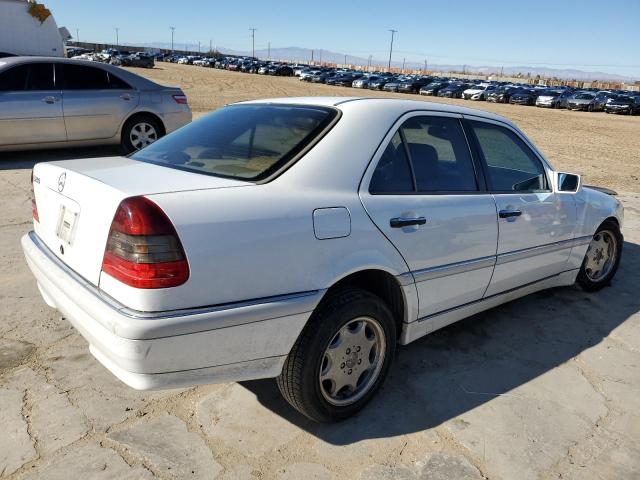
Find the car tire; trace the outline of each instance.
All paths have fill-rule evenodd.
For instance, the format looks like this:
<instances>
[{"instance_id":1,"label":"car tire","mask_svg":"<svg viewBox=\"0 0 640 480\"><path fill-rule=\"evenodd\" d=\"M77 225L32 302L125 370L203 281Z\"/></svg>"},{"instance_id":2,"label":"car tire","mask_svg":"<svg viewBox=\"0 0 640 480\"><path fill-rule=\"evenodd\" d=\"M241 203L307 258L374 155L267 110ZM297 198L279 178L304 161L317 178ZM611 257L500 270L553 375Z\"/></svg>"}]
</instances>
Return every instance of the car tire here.
<instances>
[{"instance_id":1,"label":"car tire","mask_svg":"<svg viewBox=\"0 0 640 480\"><path fill-rule=\"evenodd\" d=\"M581 267L577 277L577 282L585 291L590 292L599 290L610 284L618 269L621 257L623 245L623 237L616 222L611 220L607 220L597 229L590 243ZM603 249L607 249L606 253Z\"/></svg>"},{"instance_id":2,"label":"car tire","mask_svg":"<svg viewBox=\"0 0 640 480\"><path fill-rule=\"evenodd\" d=\"M145 114L135 115L127 121L123 127L121 137L121 146L124 152L128 154L138 150L154 142L164 135L164 131L159 121L153 116ZM136 131L144 135L137 144L136 137Z\"/></svg>"},{"instance_id":3,"label":"car tire","mask_svg":"<svg viewBox=\"0 0 640 480\"><path fill-rule=\"evenodd\" d=\"M295 409L312 420L323 423L337 422L353 415L362 409L373 396L385 379L395 354L396 336L395 322L387 305L376 295L358 288L345 288L335 292L320 303L294 345L284 364L282 373L277 378L277 384L282 395ZM345 380L355 382L352 386L339 387Z\"/></svg>"},{"instance_id":4,"label":"car tire","mask_svg":"<svg viewBox=\"0 0 640 480\"><path fill-rule=\"evenodd\" d=\"M593 105L589 104L591 105L588 105L587 110L589 112L593 112L594 110L594 109Z\"/></svg>"}]
</instances>

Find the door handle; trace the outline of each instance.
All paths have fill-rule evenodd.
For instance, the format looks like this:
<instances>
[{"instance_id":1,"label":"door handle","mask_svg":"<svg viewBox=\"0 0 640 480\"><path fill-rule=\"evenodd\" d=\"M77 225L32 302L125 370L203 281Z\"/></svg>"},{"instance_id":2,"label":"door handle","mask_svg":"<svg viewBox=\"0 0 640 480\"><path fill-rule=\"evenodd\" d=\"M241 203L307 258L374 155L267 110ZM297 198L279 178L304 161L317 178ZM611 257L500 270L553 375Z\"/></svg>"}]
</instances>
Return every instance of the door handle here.
<instances>
[{"instance_id":1,"label":"door handle","mask_svg":"<svg viewBox=\"0 0 640 480\"><path fill-rule=\"evenodd\" d=\"M499 217L502 218L508 218L517 217L521 215L523 211L517 210L500 210L499 213Z\"/></svg>"},{"instance_id":2,"label":"door handle","mask_svg":"<svg viewBox=\"0 0 640 480\"><path fill-rule=\"evenodd\" d=\"M426 224L426 218L424 217L410 218L396 217L390 219L390 228L401 228L409 226L417 226Z\"/></svg>"},{"instance_id":3,"label":"door handle","mask_svg":"<svg viewBox=\"0 0 640 480\"><path fill-rule=\"evenodd\" d=\"M119 97L122 98L124 100L128 101L132 99L132 96L129 94L124 94Z\"/></svg>"},{"instance_id":4,"label":"door handle","mask_svg":"<svg viewBox=\"0 0 640 480\"><path fill-rule=\"evenodd\" d=\"M48 104L52 104L56 102L57 100L57 98L52 96L47 96L43 98L42 97L42 101Z\"/></svg>"}]
</instances>

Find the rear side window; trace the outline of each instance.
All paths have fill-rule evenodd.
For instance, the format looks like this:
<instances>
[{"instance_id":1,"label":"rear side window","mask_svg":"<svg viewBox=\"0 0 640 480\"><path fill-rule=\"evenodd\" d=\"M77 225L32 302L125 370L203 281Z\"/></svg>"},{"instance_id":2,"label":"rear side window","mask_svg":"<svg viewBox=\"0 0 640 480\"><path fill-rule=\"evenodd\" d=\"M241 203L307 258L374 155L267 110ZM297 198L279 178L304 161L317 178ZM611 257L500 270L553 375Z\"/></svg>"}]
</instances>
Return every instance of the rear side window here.
<instances>
[{"instance_id":1,"label":"rear side window","mask_svg":"<svg viewBox=\"0 0 640 480\"><path fill-rule=\"evenodd\" d=\"M406 153L406 149L399 132L396 132L384 152L377 165L372 177L369 190L371 194L394 193L405 193L414 191L413 179L410 164Z\"/></svg>"},{"instance_id":2,"label":"rear side window","mask_svg":"<svg viewBox=\"0 0 640 480\"><path fill-rule=\"evenodd\" d=\"M0 73L0 91L25 91L48 90L54 90L54 65L51 63L36 63L32 64L25 64L16 66Z\"/></svg>"},{"instance_id":3,"label":"rear side window","mask_svg":"<svg viewBox=\"0 0 640 480\"><path fill-rule=\"evenodd\" d=\"M466 140L459 121L455 118L422 116L411 118L404 123L401 129L406 141L414 171L418 192L459 191L477 191L477 186L474 168Z\"/></svg>"},{"instance_id":4,"label":"rear side window","mask_svg":"<svg viewBox=\"0 0 640 480\"><path fill-rule=\"evenodd\" d=\"M63 63L62 67L64 82L64 90L92 90L109 89L109 84L108 75L106 71L98 68L89 67L82 65L78 65Z\"/></svg>"},{"instance_id":5,"label":"rear side window","mask_svg":"<svg viewBox=\"0 0 640 480\"><path fill-rule=\"evenodd\" d=\"M338 114L336 110L322 107L295 105L233 105L218 110L133 154L130 158L193 172L240 179L258 181L277 172L320 135Z\"/></svg>"},{"instance_id":6,"label":"rear side window","mask_svg":"<svg viewBox=\"0 0 640 480\"><path fill-rule=\"evenodd\" d=\"M535 154L515 133L508 129L497 125L482 122L472 121L470 123L477 139L481 151L487 166L490 185L492 190L502 192L536 192L548 190L547 178L542 164Z\"/></svg>"},{"instance_id":7,"label":"rear side window","mask_svg":"<svg viewBox=\"0 0 640 480\"><path fill-rule=\"evenodd\" d=\"M132 87L127 83L112 73L111 72L107 72L109 87L109 88L114 89L131 89Z\"/></svg>"}]
</instances>

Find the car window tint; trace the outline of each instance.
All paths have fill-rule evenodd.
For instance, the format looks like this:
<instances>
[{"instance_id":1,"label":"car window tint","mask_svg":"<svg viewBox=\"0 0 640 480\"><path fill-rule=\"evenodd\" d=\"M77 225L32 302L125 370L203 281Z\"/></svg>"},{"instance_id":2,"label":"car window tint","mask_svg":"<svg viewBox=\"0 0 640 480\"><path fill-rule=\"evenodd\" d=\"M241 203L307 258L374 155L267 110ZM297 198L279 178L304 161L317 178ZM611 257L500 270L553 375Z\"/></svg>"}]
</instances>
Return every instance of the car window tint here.
<instances>
[{"instance_id":1,"label":"car window tint","mask_svg":"<svg viewBox=\"0 0 640 480\"><path fill-rule=\"evenodd\" d=\"M54 65L51 63L36 63L29 65L29 71L27 83L27 90L54 90Z\"/></svg>"},{"instance_id":2,"label":"car window tint","mask_svg":"<svg viewBox=\"0 0 640 480\"><path fill-rule=\"evenodd\" d=\"M279 105L234 105L217 110L197 122L192 123L163 138L134 154L131 158L194 172L250 180L259 180L277 171L280 166L284 165L320 134L338 113L334 110L322 107Z\"/></svg>"},{"instance_id":3,"label":"car window tint","mask_svg":"<svg viewBox=\"0 0 640 480\"><path fill-rule=\"evenodd\" d=\"M97 68L80 65L68 64L66 63L62 65L64 81L64 88L68 90L96 90L109 88L109 81L107 71Z\"/></svg>"},{"instance_id":4,"label":"car window tint","mask_svg":"<svg viewBox=\"0 0 640 480\"><path fill-rule=\"evenodd\" d=\"M112 73L108 72L108 74L109 88L114 89L131 89L132 87L127 83Z\"/></svg>"},{"instance_id":5,"label":"car window tint","mask_svg":"<svg viewBox=\"0 0 640 480\"><path fill-rule=\"evenodd\" d=\"M371 194L414 192L412 176L406 151L400 133L396 132L379 160L371 179L369 190Z\"/></svg>"},{"instance_id":6,"label":"car window tint","mask_svg":"<svg viewBox=\"0 0 640 480\"><path fill-rule=\"evenodd\" d=\"M406 140L416 180L418 192L451 191L477 191L477 186L475 173L467 143L460 123L456 118L440 117L428 117L414 117L406 121L401 128Z\"/></svg>"},{"instance_id":7,"label":"car window tint","mask_svg":"<svg viewBox=\"0 0 640 480\"><path fill-rule=\"evenodd\" d=\"M514 133L510 130L496 125L482 122L472 121L471 124L488 168L489 180L494 191L528 191L532 192L547 190L547 181L543 166L531 149Z\"/></svg>"},{"instance_id":8,"label":"car window tint","mask_svg":"<svg viewBox=\"0 0 640 480\"><path fill-rule=\"evenodd\" d=\"M22 91L26 90L27 81L28 77L29 65L19 65L6 70L0 74L0 91Z\"/></svg>"}]
</instances>

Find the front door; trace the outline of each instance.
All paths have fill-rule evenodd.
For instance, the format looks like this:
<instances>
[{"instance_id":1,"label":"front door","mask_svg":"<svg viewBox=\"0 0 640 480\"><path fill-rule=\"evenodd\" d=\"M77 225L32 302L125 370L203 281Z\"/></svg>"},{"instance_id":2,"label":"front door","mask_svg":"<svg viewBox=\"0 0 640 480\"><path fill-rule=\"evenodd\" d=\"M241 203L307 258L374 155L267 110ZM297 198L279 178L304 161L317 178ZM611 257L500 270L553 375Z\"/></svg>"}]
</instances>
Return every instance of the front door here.
<instances>
[{"instance_id":1,"label":"front door","mask_svg":"<svg viewBox=\"0 0 640 480\"><path fill-rule=\"evenodd\" d=\"M481 298L489 283L494 266L497 242L497 228L496 207L492 196L483 190L458 116L447 114L416 114L404 119L397 130L391 132L378 153L364 179L360 194L365 209L380 230L402 254L416 283L419 297L419 317L423 318Z\"/></svg>"},{"instance_id":2,"label":"front door","mask_svg":"<svg viewBox=\"0 0 640 480\"><path fill-rule=\"evenodd\" d=\"M494 196L498 212L498 246L496 267L486 296L490 296L558 274L565 269L570 251L576 223L576 210L573 197L553 192L548 173L541 160L516 131L496 122L469 120L469 124L477 143L487 176L487 183Z\"/></svg>"},{"instance_id":3,"label":"front door","mask_svg":"<svg viewBox=\"0 0 640 480\"><path fill-rule=\"evenodd\" d=\"M17 65L0 73L0 146L20 145L53 142L65 142L66 134L63 117L61 92L56 88L53 63L30 63Z\"/></svg>"}]
</instances>

